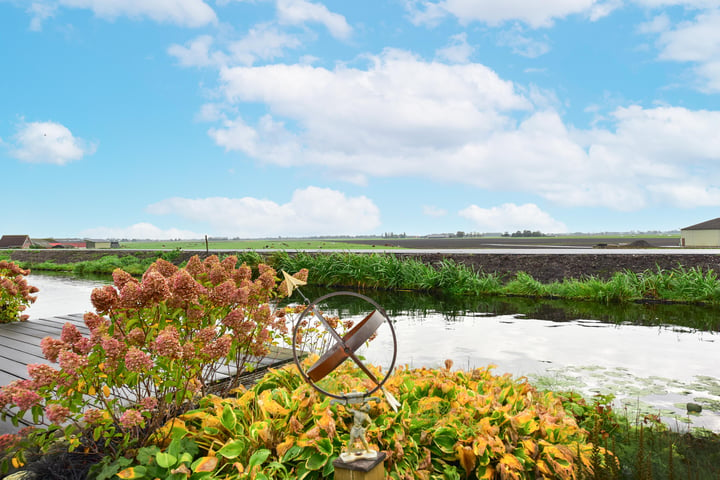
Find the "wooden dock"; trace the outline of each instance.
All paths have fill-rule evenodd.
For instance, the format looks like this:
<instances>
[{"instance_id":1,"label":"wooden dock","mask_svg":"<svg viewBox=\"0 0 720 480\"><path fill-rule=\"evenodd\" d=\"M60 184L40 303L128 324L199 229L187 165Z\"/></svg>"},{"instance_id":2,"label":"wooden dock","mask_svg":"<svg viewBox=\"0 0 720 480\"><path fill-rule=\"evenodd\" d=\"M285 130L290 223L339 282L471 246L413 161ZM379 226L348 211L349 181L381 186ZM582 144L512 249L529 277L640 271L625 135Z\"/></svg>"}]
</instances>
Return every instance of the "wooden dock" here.
<instances>
[{"instance_id":1,"label":"wooden dock","mask_svg":"<svg viewBox=\"0 0 720 480\"><path fill-rule=\"evenodd\" d=\"M40 363L51 364L44 358L40 345L41 340L46 337L60 338L63 326L68 322L73 323L83 335L90 335L84 323L82 313L43 319L35 319L24 322L17 322L5 324L0 324L0 385L5 385L15 380L28 378L27 364Z\"/></svg>"},{"instance_id":2,"label":"wooden dock","mask_svg":"<svg viewBox=\"0 0 720 480\"><path fill-rule=\"evenodd\" d=\"M40 341L46 337L60 338L64 324L68 322L73 323L84 336L89 336L89 329L84 325L83 314L71 314L43 319L33 319L23 322L0 324L0 387L18 379L28 379L27 365L35 363L52 364L43 357ZM292 352L288 349L273 347L270 356L257 360L257 365L255 371L241 375L241 383L248 386L259 380L268 368L275 368L292 361ZM219 373L215 381L221 381L234 373L228 370ZM7 425L0 425L0 434L7 433ZM58 368L56 363L53 367Z\"/></svg>"}]
</instances>

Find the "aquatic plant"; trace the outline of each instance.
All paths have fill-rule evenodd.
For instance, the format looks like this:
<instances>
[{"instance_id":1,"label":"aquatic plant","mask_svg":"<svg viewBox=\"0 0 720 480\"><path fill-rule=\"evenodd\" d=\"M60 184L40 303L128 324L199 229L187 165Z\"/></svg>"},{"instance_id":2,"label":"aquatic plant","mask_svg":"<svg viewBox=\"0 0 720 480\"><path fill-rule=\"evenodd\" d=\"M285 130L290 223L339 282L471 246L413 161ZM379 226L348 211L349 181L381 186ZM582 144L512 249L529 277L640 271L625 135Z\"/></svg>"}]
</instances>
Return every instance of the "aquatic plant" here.
<instances>
[{"instance_id":1,"label":"aquatic plant","mask_svg":"<svg viewBox=\"0 0 720 480\"><path fill-rule=\"evenodd\" d=\"M139 281L119 268L113 273L114 283L94 290L91 299L96 312L87 313L84 318L91 335L85 336L71 323L65 324L60 339L47 337L40 342L44 356L60 368L45 364L28 364L29 380L19 380L0 388L0 408L5 418L9 414L15 423L29 411L36 424L42 419L52 424L47 428L38 428L32 434L37 442L51 444L60 430L71 451L80 445L89 452L108 452L112 457L144 445L150 436L167 418L188 408L199 398L208 393L220 368L230 378L218 391L222 393L239 385L239 375L258 364L276 341L287 338L286 308L275 308L275 299L281 292L275 270L266 265L259 265L259 275L253 280L251 268L244 264L239 266L234 256L220 261L215 255L201 261L196 255L181 269L162 259L154 262ZM13 458L23 462L22 451ZM297 274L306 279L307 270Z\"/></svg>"},{"instance_id":2,"label":"aquatic plant","mask_svg":"<svg viewBox=\"0 0 720 480\"><path fill-rule=\"evenodd\" d=\"M28 284L25 278L30 272L21 268L15 263L4 260L0 260L0 323L8 323L18 321L25 321L29 316L23 313L31 303L35 302L37 297L32 295L38 292L38 288Z\"/></svg>"}]
</instances>

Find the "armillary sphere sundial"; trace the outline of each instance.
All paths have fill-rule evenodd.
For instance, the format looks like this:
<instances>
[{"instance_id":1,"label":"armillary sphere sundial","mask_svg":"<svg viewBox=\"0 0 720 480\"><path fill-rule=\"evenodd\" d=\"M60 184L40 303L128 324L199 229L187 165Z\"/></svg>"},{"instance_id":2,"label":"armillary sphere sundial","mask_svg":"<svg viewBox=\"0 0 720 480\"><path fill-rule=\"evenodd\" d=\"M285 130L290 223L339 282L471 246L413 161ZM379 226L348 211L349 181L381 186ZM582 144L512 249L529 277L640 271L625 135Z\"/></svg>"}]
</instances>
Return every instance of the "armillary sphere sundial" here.
<instances>
[{"instance_id":1,"label":"armillary sphere sundial","mask_svg":"<svg viewBox=\"0 0 720 480\"><path fill-rule=\"evenodd\" d=\"M296 321L292 334L292 347L295 364L305 381L320 393L332 398L334 402L345 405L354 418L347 449L340 457L346 461L375 458L377 452L370 450L365 439L365 430L371 422L368 413L371 401L380 401L380 397L372 395L380 390L392 408L397 410L398 402L383 387L393 371L397 354L397 341L392 323L384 309L369 297L355 292L343 291L326 294L310 302L297 287L306 284L283 271L290 295L294 289L299 292L307 305ZM344 391L346 386L332 378L335 371L348 360L359 370L358 376L363 377L364 391ZM371 367L363 355L372 351L374 360L381 357L384 364ZM355 442L362 442L363 449L355 449ZM310 355L313 360L304 363L303 359Z\"/></svg>"}]
</instances>

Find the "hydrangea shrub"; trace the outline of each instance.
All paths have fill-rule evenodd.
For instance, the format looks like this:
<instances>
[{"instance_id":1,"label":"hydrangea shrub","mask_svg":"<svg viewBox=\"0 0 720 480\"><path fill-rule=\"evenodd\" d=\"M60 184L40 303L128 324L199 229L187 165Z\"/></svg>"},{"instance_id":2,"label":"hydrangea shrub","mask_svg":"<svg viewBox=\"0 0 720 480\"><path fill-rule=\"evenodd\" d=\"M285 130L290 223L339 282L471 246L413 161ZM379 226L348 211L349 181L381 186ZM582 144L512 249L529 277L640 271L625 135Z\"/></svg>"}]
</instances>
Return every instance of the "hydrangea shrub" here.
<instances>
[{"instance_id":1,"label":"hydrangea shrub","mask_svg":"<svg viewBox=\"0 0 720 480\"><path fill-rule=\"evenodd\" d=\"M90 296L95 310L83 316L90 335L85 336L71 323L65 324L60 338L44 338L41 343L43 354L51 364L28 365L29 380L16 381L0 389L0 410L13 412L14 421L29 411L37 422L41 419L63 428L63 434L71 449L78 446L117 454L145 444L152 433L170 417L181 413L210 391L218 371L232 373L223 388L227 392L239 384L238 377L269 353L273 344L285 340L288 332L284 308L276 308L275 300L285 288L278 282L277 271L260 263L256 277L246 264L238 265L234 255L221 260L215 255L202 260L195 255L183 269L161 259L156 261L139 280L119 268L113 272L114 283L94 290ZM295 275L303 280L307 277L306 269ZM47 436L55 427L42 431Z\"/></svg>"},{"instance_id":2,"label":"hydrangea shrub","mask_svg":"<svg viewBox=\"0 0 720 480\"><path fill-rule=\"evenodd\" d=\"M28 284L26 278L30 271L21 268L14 263L4 260L0 260L0 323L7 323L27 320L28 315L22 313L38 298L32 294L39 292L37 288Z\"/></svg>"}]
</instances>

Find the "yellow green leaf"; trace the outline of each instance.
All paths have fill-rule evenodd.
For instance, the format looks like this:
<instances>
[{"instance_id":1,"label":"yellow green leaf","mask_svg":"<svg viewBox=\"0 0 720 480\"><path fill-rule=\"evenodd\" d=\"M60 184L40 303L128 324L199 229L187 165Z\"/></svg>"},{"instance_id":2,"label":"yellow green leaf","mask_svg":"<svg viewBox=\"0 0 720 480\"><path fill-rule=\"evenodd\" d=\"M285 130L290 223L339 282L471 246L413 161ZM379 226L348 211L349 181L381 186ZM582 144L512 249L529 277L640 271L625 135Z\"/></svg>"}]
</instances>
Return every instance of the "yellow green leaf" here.
<instances>
[{"instance_id":1,"label":"yellow green leaf","mask_svg":"<svg viewBox=\"0 0 720 480\"><path fill-rule=\"evenodd\" d=\"M210 472L214 471L218 463L217 457L206 457L208 456L197 459L193 464L193 472Z\"/></svg>"},{"instance_id":2,"label":"yellow green leaf","mask_svg":"<svg viewBox=\"0 0 720 480\"><path fill-rule=\"evenodd\" d=\"M117 476L122 479L127 480L142 478L145 475L146 471L145 467L141 466L134 467L130 467L123 470L118 473Z\"/></svg>"}]
</instances>

